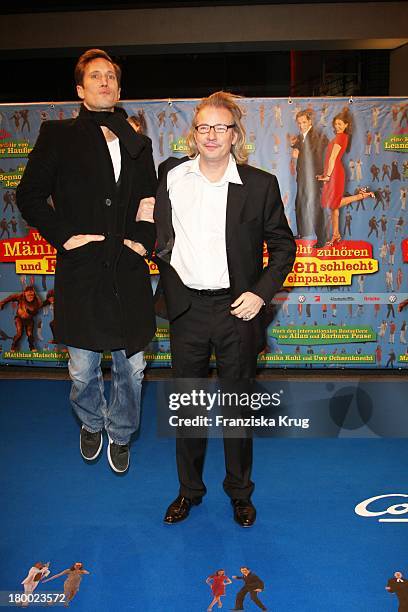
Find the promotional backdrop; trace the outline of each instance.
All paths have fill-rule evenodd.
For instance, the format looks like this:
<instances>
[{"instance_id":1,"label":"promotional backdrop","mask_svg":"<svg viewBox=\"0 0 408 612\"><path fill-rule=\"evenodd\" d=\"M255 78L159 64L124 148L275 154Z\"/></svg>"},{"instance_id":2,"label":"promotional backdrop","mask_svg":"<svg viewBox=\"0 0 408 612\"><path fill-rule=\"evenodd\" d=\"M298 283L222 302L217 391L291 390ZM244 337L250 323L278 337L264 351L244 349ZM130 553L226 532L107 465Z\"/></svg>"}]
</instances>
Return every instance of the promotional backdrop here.
<instances>
[{"instance_id":1,"label":"promotional backdrop","mask_svg":"<svg viewBox=\"0 0 408 612\"><path fill-rule=\"evenodd\" d=\"M408 310L398 313L398 304L408 298L408 247L406 213L408 185L408 98L335 98L281 99L245 98L239 101L244 114L250 163L277 176L288 222L295 236L302 235L297 241L297 260L282 289L267 308L269 323L264 350L259 357L259 365L266 367L325 367L406 368L408 363L406 331ZM65 347L55 344L53 334L53 275L55 264L55 251L34 228L28 228L17 210L15 192L43 121L71 119L77 116L80 103L0 104L0 364L65 366L67 357ZM324 144L322 164L334 143L333 118L346 108L353 130L349 149L336 161L345 171L344 197L364 192L373 194L339 208L340 239L331 245L312 248L317 239L310 223L307 236L297 225L297 220L310 214L302 194L298 152L303 142L296 119L297 112L305 110L312 113L313 129ZM156 165L170 156L185 156L185 140L197 100L153 101L126 101L122 103L128 114L138 119L144 132L152 139ZM146 360L153 366L170 366L168 323L159 318L156 335L146 350ZM327 237L331 237L331 210L324 209ZM158 281L156 265L149 262L154 289ZM26 337L33 332L31 346Z\"/></svg>"}]
</instances>

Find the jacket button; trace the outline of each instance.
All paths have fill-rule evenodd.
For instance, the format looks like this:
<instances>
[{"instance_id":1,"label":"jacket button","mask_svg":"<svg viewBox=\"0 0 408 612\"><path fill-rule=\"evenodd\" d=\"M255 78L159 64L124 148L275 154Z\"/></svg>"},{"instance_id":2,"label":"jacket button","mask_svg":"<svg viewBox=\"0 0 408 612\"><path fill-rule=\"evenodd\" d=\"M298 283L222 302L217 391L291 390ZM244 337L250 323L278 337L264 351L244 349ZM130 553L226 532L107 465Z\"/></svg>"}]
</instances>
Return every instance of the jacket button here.
<instances>
[{"instance_id":1,"label":"jacket button","mask_svg":"<svg viewBox=\"0 0 408 612\"><path fill-rule=\"evenodd\" d=\"M111 202L112 203L110 198L106 198L105 203L107 206L111 206Z\"/></svg>"},{"instance_id":2,"label":"jacket button","mask_svg":"<svg viewBox=\"0 0 408 612\"><path fill-rule=\"evenodd\" d=\"M107 268L105 269L109 268L109 264L110 265L108 261L103 261L103 264L102 264L104 268Z\"/></svg>"}]
</instances>

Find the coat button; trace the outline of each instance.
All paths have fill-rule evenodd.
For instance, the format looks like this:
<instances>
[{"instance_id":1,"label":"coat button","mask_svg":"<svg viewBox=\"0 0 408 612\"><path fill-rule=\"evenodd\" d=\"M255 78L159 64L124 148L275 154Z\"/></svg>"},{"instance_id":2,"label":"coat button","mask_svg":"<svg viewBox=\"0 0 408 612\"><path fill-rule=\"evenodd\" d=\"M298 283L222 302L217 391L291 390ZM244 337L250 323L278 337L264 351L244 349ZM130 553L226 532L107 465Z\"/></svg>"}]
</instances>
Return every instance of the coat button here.
<instances>
[{"instance_id":1,"label":"coat button","mask_svg":"<svg viewBox=\"0 0 408 612\"><path fill-rule=\"evenodd\" d=\"M103 261L103 263L102 264L105 269L109 268L109 264L110 265L108 261Z\"/></svg>"},{"instance_id":2,"label":"coat button","mask_svg":"<svg viewBox=\"0 0 408 612\"><path fill-rule=\"evenodd\" d=\"M105 203L107 206L111 206L111 202L112 203L110 198L106 198Z\"/></svg>"}]
</instances>

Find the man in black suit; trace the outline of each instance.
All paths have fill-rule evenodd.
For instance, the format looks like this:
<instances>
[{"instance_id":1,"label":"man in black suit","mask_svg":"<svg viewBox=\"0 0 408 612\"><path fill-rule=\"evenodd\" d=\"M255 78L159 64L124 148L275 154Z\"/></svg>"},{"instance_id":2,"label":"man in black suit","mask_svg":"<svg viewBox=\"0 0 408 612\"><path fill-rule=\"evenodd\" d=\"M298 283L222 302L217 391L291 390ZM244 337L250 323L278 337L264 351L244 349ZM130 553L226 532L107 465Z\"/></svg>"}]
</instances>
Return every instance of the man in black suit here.
<instances>
[{"instance_id":1,"label":"man in black suit","mask_svg":"<svg viewBox=\"0 0 408 612\"><path fill-rule=\"evenodd\" d=\"M158 237L156 251L160 275L160 285L164 293L169 321L173 374L177 378L207 378L210 354L214 348L219 378L231 381L253 380L256 373L257 354L265 345L264 305L269 303L284 281L294 262L296 246L285 216L276 177L246 164L245 132L241 122L242 113L231 94L218 92L203 100L197 107L188 138L190 158L168 158L159 169L160 182L156 199L155 216ZM188 517L191 506L199 504L207 491L202 478L207 439L198 437L193 440L179 435L176 444L176 456L180 486L179 495L169 507L163 520L171 525ZM234 507L234 518L241 526L250 527L255 520L256 512L250 498L255 486L251 480L252 454L252 439L248 437L224 439L226 473L224 488ZM269 254L269 264L263 269L263 244L265 240Z\"/></svg>"},{"instance_id":2,"label":"man in black suit","mask_svg":"<svg viewBox=\"0 0 408 612\"><path fill-rule=\"evenodd\" d=\"M388 592L396 594L399 602L398 612L408 612L408 582L403 576L401 572L398 571L394 573L394 577L389 579L386 587L385 588Z\"/></svg>"},{"instance_id":3,"label":"man in black suit","mask_svg":"<svg viewBox=\"0 0 408 612\"><path fill-rule=\"evenodd\" d=\"M297 234L299 238L305 237L315 233L317 240L315 247L320 247L324 245L327 239L324 214L321 204L321 183L315 177L323 174L324 152L328 142L327 137L314 127L312 121L312 113L308 110L302 110L297 113L296 118L300 133L293 144L293 156L297 161L297 191L295 203Z\"/></svg>"},{"instance_id":4,"label":"man in black suit","mask_svg":"<svg viewBox=\"0 0 408 612\"><path fill-rule=\"evenodd\" d=\"M267 609L263 604L258 597L258 594L264 590L264 584L262 580L248 568L244 566L240 568L242 576L232 576L234 579L243 580L245 584L239 592L237 593L234 610L243 610L243 603L246 596L249 593L251 599L257 607L265 611Z\"/></svg>"},{"instance_id":5,"label":"man in black suit","mask_svg":"<svg viewBox=\"0 0 408 612\"><path fill-rule=\"evenodd\" d=\"M17 192L17 203L24 219L57 249L55 281L55 328L56 340L67 345L69 352L69 371L73 383L70 397L73 409L82 425L80 436L80 448L83 458L89 461L96 459L103 446L102 429L106 429L109 437L108 452L109 463L115 472L125 472L129 464L129 440L139 423L141 387L145 364L143 349L153 336L155 329L153 301L148 269L143 257L154 247L155 234L149 197L155 195L156 179L150 139L136 133L126 120L126 112L116 107L120 94L120 69L103 50L90 49L80 57L75 70L77 92L83 103L77 119L44 122ZM110 401L106 402L103 391L103 380L100 364L104 349L112 352L112 378Z\"/></svg>"}]
</instances>

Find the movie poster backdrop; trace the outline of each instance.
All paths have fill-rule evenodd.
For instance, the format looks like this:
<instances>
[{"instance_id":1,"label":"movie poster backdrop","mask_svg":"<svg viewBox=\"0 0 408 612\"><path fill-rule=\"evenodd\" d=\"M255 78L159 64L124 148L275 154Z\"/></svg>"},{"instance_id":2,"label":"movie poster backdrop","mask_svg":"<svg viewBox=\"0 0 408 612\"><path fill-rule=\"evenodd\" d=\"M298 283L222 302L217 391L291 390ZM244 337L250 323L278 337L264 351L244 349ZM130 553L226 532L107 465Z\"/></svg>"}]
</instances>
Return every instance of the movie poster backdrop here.
<instances>
[{"instance_id":1,"label":"movie poster backdrop","mask_svg":"<svg viewBox=\"0 0 408 612\"><path fill-rule=\"evenodd\" d=\"M286 218L297 240L297 259L281 290L267 307L268 325L264 349L259 356L259 367L344 368L406 368L408 364L407 326L408 308L399 312L398 305L408 298L407 192L408 188L408 98L312 98L302 99L243 98L240 102L244 115L249 163L278 176ZM34 228L27 227L16 206L16 190L43 121L74 119L79 111L79 102L62 103L18 104L0 104L0 365L66 365L67 353L65 347L55 343L53 323L55 251ZM156 166L170 156L182 157L187 153L185 140L197 100L154 100L150 101L126 101L122 103L128 114L137 118L143 130L152 140ZM151 366L170 366L168 322L158 318L156 335L146 349L146 359ZM338 154L332 167L330 180L318 180L314 173L328 173L330 154L336 145ZM305 112L312 122L312 129L304 136L300 129L298 112ZM347 138L335 134L333 121L340 116L347 125ZM153 289L157 286L158 276L155 264L149 261Z\"/></svg>"}]
</instances>

